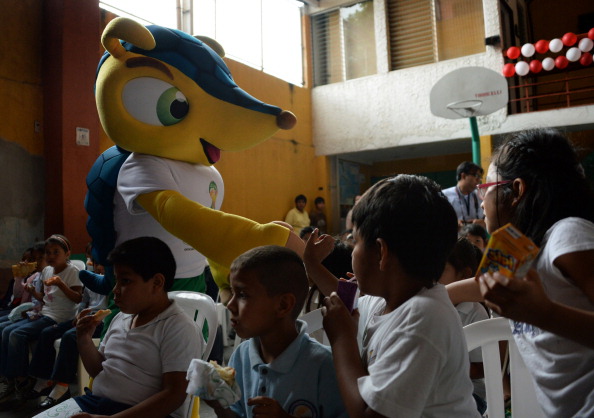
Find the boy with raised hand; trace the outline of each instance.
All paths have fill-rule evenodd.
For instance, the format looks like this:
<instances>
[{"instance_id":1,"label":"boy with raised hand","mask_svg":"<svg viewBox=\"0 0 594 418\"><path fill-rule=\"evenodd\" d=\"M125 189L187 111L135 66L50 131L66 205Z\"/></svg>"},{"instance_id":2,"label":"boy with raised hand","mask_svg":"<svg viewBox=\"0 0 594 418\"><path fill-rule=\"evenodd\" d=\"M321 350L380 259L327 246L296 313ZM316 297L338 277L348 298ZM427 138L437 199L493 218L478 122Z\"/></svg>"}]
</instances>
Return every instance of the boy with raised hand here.
<instances>
[{"instance_id":1,"label":"boy with raised hand","mask_svg":"<svg viewBox=\"0 0 594 418\"><path fill-rule=\"evenodd\" d=\"M114 266L116 281L113 291L115 303L121 310L113 319L98 350L93 343L92 334L99 322L86 309L80 313L77 324L77 337L78 349L85 368L93 378L92 392L87 389L85 395L68 400L44 412L38 417L65 416L84 418L107 415L121 418L130 417L185 417L186 405L186 372L192 359L201 356L203 349L196 324L166 295L173 283L176 265L169 247L156 237L140 237L125 242L113 249L108 258ZM56 408L71 410L70 415L54 415Z\"/></svg>"},{"instance_id":2,"label":"boy with raised hand","mask_svg":"<svg viewBox=\"0 0 594 418\"><path fill-rule=\"evenodd\" d=\"M308 291L308 282L302 260L297 254L287 248L276 246L263 246L250 250L235 259L231 266L230 279L233 295L227 306L231 314L231 323L239 336L250 339L242 343L234 352L228 365L236 369L236 380L242 392L242 398L228 409L223 408L217 401L208 401L219 417L273 416L278 417L300 416L323 417L347 417L339 392L330 350L307 335L305 323L297 319L302 308Z\"/></svg>"},{"instance_id":3,"label":"boy with raised hand","mask_svg":"<svg viewBox=\"0 0 594 418\"><path fill-rule=\"evenodd\" d=\"M401 175L379 182L366 192L354 208L353 215L354 231L353 270L363 296L358 301L359 316L350 314L336 293L337 281L320 263L332 248L327 236L319 237L315 230L307 244L304 259L309 276L326 295L334 292L325 302L324 327L331 343L341 393L350 417L375 416L406 417L479 417L472 395L473 388L469 376L469 359L460 320L442 285L436 284L457 238L457 222L454 210L433 181L420 176ZM359 353L358 336L361 346Z\"/></svg>"}]
</instances>

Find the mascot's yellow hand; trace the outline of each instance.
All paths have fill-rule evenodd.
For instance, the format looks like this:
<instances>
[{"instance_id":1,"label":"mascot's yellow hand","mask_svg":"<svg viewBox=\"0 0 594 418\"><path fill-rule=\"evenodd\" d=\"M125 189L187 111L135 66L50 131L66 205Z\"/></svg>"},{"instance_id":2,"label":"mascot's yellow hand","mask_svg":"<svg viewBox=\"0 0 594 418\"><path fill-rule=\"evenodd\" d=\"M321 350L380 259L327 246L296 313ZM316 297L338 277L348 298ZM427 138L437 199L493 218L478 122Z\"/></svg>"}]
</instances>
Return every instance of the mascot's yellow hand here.
<instances>
[{"instance_id":1,"label":"mascot's yellow hand","mask_svg":"<svg viewBox=\"0 0 594 418\"><path fill-rule=\"evenodd\" d=\"M148 193L138 197L136 201L148 212L168 231L191 246L218 265L228 269L232 261L238 256L244 252L255 247L265 245L276 245L285 246L288 242L293 250L295 237L289 235L296 235L284 227L274 223L260 224L243 217L208 208L185 197L177 191L166 190Z\"/></svg>"}]
</instances>

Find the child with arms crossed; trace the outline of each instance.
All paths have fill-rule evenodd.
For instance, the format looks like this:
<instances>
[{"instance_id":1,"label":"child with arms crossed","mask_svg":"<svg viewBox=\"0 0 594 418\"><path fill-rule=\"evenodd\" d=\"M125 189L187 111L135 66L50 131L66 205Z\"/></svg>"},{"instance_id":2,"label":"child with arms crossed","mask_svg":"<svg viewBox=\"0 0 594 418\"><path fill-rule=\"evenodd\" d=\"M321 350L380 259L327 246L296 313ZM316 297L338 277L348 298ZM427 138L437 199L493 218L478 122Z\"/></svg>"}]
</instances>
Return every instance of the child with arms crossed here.
<instances>
[{"instance_id":1,"label":"child with arms crossed","mask_svg":"<svg viewBox=\"0 0 594 418\"><path fill-rule=\"evenodd\" d=\"M80 313L77 322L77 337L78 349L85 368L94 379L92 391L87 389L85 395L70 399L42 413L37 417L53 417L60 410L70 410L69 416L85 418L108 415L120 418L131 417L146 418L183 417L185 412L186 390L186 371L192 358L201 356L202 348L196 324L168 297L167 292L173 283L176 266L172 253L165 243L155 237L140 237L122 243L111 252L108 259L114 266L116 284L113 290L115 303L121 309L112 321L99 349L93 345L92 336L98 321L85 310Z\"/></svg>"},{"instance_id":2,"label":"child with arms crossed","mask_svg":"<svg viewBox=\"0 0 594 418\"><path fill-rule=\"evenodd\" d=\"M302 416L347 417L339 392L330 350L307 335L305 322L296 320L304 304L308 289L308 281L301 258L291 250L277 246L265 246L253 249L236 258L231 266L230 279L233 295L227 306L231 314L231 323L239 336L250 340L243 342L232 355L229 365L236 369L236 380L242 392L242 398L229 409L225 409L216 401L206 401L212 406L219 417L244 417L260 415L279 417Z\"/></svg>"},{"instance_id":3,"label":"child with arms crossed","mask_svg":"<svg viewBox=\"0 0 594 418\"><path fill-rule=\"evenodd\" d=\"M480 417L472 396L473 387L469 375L469 360L460 320L442 285L436 284L457 238L457 220L453 209L434 182L423 177L401 175L378 182L367 191L354 208L352 217L354 228L353 270L363 296L358 301L359 316L350 313L335 292L338 285L337 279L322 266L321 261L328 253L327 236L318 237L315 230L306 246L304 258L308 274L324 294L332 294L325 302L324 328L330 340L341 393L350 417L377 416L402 417ZM357 331L363 348L360 354L357 340Z\"/></svg>"}]
</instances>

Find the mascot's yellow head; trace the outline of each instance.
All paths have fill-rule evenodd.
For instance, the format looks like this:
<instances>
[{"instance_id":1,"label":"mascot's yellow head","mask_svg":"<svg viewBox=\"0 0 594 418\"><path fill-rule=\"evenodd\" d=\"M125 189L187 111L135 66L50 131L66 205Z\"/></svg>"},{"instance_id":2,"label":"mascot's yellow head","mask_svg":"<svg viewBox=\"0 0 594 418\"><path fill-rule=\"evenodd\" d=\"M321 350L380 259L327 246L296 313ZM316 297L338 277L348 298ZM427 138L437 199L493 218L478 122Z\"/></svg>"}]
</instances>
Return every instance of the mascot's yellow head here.
<instances>
[{"instance_id":1,"label":"mascot's yellow head","mask_svg":"<svg viewBox=\"0 0 594 418\"><path fill-rule=\"evenodd\" d=\"M101 40L106 51L99 64L96 83L96 103L102 125L108 136L123 149L197 164L212 165L220 158L220 150L242 150L258 144L271 136L279 129L291 129L297 121L293 114L257 100L238 87L221 57L225 52L215 41L205 38L198 39L179 31L158 26L145 27L127 18L116 18L107 25Z\"/></svg>"}]
</instances>

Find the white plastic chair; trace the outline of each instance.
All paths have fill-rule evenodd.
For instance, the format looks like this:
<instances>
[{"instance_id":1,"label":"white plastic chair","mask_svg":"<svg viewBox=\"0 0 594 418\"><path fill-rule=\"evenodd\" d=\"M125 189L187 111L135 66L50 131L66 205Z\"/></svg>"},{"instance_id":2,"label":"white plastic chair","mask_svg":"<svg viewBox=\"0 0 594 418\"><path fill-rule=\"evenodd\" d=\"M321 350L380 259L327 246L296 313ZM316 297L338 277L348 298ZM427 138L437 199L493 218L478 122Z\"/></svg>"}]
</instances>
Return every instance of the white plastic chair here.
<instances>
[{"instance_id":1,"label":"white plastic chair","mask_svg":"<svg viewBox=\"0 0 594 418\"><path fill-rule=\"evenodd\" d=\"M200 358L206 360L209 356L213 346L218 325L217 318L217 311L215 303L210 296L202 293L190 291L172 291L167 293L188 316L196 322L198 326L200 335L203 340L202 331L205 321L208 325L208 338L205 342L205 348Z\"/></svg>"},{"instance_id":2,"label":"white plastic chair","mask_svg":"<svg viewBox=\"0 0 594 418\"><path fill-rule=\"evenodd\" d=\"M321 308L310 311L297 318L307 323L307 333L321 343L329 346L330 344L327 336L323 329L323 318Z\"/></svg>"},{"instance_id":3,"label":"white plastic chair","mask_svg":"<svg viewBox=\"0 0 594 418\"><path fill-rule=\"evenodd\" d=\"M200 337L203 338L202 330L205 322L208 324L208 338L205 342L205 348L201 356L201 360L207 360L212 349L216 335L218 325L217 316L217 308L215 303L210 296L202 293L187 291L173 291L168 292L170 299L172 299L183 309L185 313L197 323ZM191 395L188 402L185 417L190 418L199 416L199 398Z\"/></svg>"},{"instance_id":4,"label":"white plastic chair","mask_svg":"<svg viewBox=\"0 0 594 418\"><path fill-rule=\"evenodd\" d=\"M469 352L476 348L481 346L485 379L487 410L485 416L492 418L505 418L505 413L503 389L502 381L503 377L499 349L499 341L507 341L510 362L511 398L511 409L514 418L539 418L544 416L536 397L533 380L519 353L510 328L509 320L504 318L493 318L470 324L464 327L464 331Z\"/></svg>"},{"instance_id":5,"label":"white plastic chair","mask_svg":"<svg viewBox=\"0 0 594 418\"><path fill-rule=\"evenodd\" d=\"M70 262L73 265L80 271L86 269L86 264L84 261L76 259L71 259Z\"/></svg>"}]
</instances>

